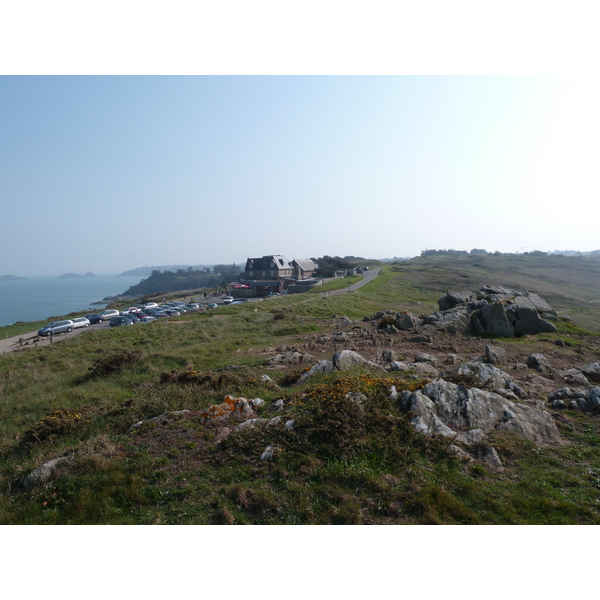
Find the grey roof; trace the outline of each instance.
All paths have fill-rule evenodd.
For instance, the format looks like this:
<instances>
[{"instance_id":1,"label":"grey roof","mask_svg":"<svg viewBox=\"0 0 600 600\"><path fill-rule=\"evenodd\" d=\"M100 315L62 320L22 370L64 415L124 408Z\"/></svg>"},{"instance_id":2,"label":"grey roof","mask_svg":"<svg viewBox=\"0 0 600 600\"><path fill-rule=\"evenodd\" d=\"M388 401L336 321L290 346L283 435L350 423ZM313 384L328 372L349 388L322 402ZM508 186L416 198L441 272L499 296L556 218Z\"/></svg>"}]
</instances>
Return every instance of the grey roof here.
<instances>
[{"instance_id":1,"label":"grey roof","mask_svg":"<svg viewBox=\"0 0 600 600\"><path fill-rule=\"evenodd\" d=\"M293 268L289 260L284 255L267 255L260 258L247 258L246 270L268 270L276 268L279 269L291 269Z\"/></svg>"},{"instance_id":2,"label":"grey roof","mask_svg":"<svg viewBox=\"0 0 600 600\"><path fill-rule=\"evenodd\" d=\"M299 266L302 270L307 271L312 271L317 269L317 265L310 259L294 259L292 262Z\"/></svg>"}]
</instances>

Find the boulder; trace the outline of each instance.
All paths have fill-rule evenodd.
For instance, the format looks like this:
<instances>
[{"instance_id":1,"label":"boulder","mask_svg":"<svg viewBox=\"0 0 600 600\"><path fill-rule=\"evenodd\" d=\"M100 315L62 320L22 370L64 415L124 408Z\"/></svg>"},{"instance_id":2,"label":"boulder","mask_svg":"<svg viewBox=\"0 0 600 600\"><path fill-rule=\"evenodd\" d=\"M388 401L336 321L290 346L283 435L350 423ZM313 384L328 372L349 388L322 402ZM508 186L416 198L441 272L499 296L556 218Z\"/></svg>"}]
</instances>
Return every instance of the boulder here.
<instances>
[{"instance_id":1,"label":"boulder","mask_svg":"<svg viewBox=\"0 0 600 600\"><path fill-rule=\"evenodd\" d=\"M500 469L503 467L502 463L495 448L491 446L477 446L475 454L478 459Z\"/></svg>"},{"instance_id":2,"label":"boulder","mask_svg":"<svg viewBox=\"0 0 600 600\"><path fill-rule=\"evenodd\" d=\"M506 352L503 348L496 346L487 345L485 348L485 358L488 363L495 364L507 364L507 356Z\"/></svg>"},{"instance_id":3,"label":"boulder","mask_svg":"<svg viewBox=\"0 0 600 600\"><path fill-rule=\"evenodd\" d=\"M578 369L567 369L559 374L565 379L566 383L570 386L582 386L587 387L590 383L586 376Z\"/></svg>"},{"instance_id":4,"label":"boulder","mask_svg":"<svg viewBox=\"0 0 600 600\"><path fill-rule=\"evenodd\" d=\"M452 375L466 377L473 380L476 386L482 388L490 389L498 393L509 396L514 399L525 399L529 397L528 393L513 382L511 378L507 373L488 363L472 361L461 365L456 370L445 371L441 373L441 377ZM507 390L511 394L506 394Z\"/></svg>"},{"instance_id":5,"label":"boulder","mask_svg":"<svg viewBox=\"0 0 600 600\"><path fill-rule=\"evenodd\" d=\"M420 324L420 320L409 312L408 311L404 311L397 314L396 317L395 325L398 330L417 330Z\"/></svg>"},{"instance_id":6,"label":"boulder","mask_svg":"<svg viewBox=\"0 0 600 600\"><path fill-rule=\"evenodd\" d=\"M535 308L510 306L507 312L509 318L513 324L516 337L521 337L525 335L534 335L540 333L558 333L557 328L551 323L541 318Z\"/></svg>"},{"instance_id":7,"label":"boulder","mask_svg":"<svg viewBox=\"0 0 600 600\"><path fill-rule=\"evenodd\" d=\"M600 383L600 362L596 362L583 366L578 369L591 381L596 383Z\"/></svg>"},{"instance_id":8,"label":"boulder","mask_svg":"<svg viewBox=\"0 0 600 600\"><path fill-rule=\"evenodd\" d=\"M419 378L434 378L439 375L439 371L429 363L410 363L395 361L390 364L390 371L397 371L413 373Z\"/></svg>"},{"instance_id":9,"label":"boulder","mask_svg":"<svg viewBox=\"0 0 600 600\"><path fill-rule=\"evenodd\" d=\"M440 434L448 436L480 429L485 434L495 430L512 431L539 445L556 445L562 442L557 428L550 414L543 410L512 402L496 393L475 388L468 388L445 381L440 378L424 386L422 391L412 392L404 392L399 405L405 410L412 411L415 416L411 422L416 429L427 434ZM478 432L477 437L482 437Z\"/></svg>"},{"instance_id":10,"label":"boulder","mask_svg":"<svg viewBox=\"0 0 600 600\"><path fill-rule=\"evenodd\" d=\"M436 357L430 354L424 353L418 353L414 358L414 363L428 363L432 364L436 362L438 362L437 361Z\"/></svg>"},{"instance_id":11,"label":"boulder","mask_svg":"<svg viewBox=\"0 0 600 600\"><path fill-rule=\"evenodd\" d=\"M543 354L531 354L527 360L527 365L528 367L537 371L546 376L553 376L554 370L548 361Z\"/></svg>"},{"instance_id":12,"label":"boulder","mask_svg":"<svg viewBox=\"0 0 600 600\"><path fill-rule=\"evenodd\" d=\"M60 457L55 459L50 460L38 467L26 476L22 482L22 487L28 489L42 485L47 482L58 465L62 462L66 460L66 457Z\"/></svg>"},{"instance_id":13,"label":"boulder","mask_svg":"<svg viewBox=\"0 0 600 600\"><path fill-rule=\"evenodd\" d=\"M335 369L342 371L350 369L354 367L359 367L359 366L372 368L381 371L385 371L381 366L367 360L356 352L349 350L342 350L342 351L335 353L332 358L332 363Z\"/></svg>"},{"instance_id":14,"label":"boulder","mask_svg":"<svg viewBox=\"0 0 600 600\"><path fill-rule=\"evenodd\" d=\"M308 371L301 376L298 381L298 385L303 383L314 376L319 374L323 375L331 373L334 371L334 366L332 362L328 360L324 360L314 366Z\"/></svg>"},{"instance_id":15,"label":"boulder","mask_svg":"<svg viewBox=\"0 0 600 600\"><path fill-rule=\"evenodd\" d=\"M586 395L585 402L582 409L586 412L594 414L600 414L600 387L595 386L590 389Z\"/></svg>"},{"instance_id":16,"label":"boulder","mask_svg":"<svg viewBox=\"0 0 600 600\"><path fill-rule=\"evenodd\" d=\"M498 302L484 305L481 309L471 314L471 322L476 330L476 334L482 331L486 336L497 337L511 338L515 336L514 328L509 321L507 316L506 309L502 304Z\"/></svg>"}]
</instances>

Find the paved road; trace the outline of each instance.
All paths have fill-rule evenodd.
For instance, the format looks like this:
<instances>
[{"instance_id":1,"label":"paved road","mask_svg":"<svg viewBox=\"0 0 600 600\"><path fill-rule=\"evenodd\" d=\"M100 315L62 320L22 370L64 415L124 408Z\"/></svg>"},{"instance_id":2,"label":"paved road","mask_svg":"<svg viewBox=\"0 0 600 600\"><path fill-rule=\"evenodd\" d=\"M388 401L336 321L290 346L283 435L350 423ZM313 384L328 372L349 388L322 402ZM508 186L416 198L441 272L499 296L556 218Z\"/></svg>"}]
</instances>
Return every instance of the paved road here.
<instances>
[{"instance_id":1,"label":"paved road","mask_svg":"<svg viewBox=\"0 0 600 600\"><path fill-rule=\"evenodd\" d=\"M364 278L360 281L346 288L338 290L323 293L334 294L346 293L357 290L377 277L381 269L380 267L375 269L371 269L363 274Z\"/></svg>"},{"instance_id":2,"label":"paved road","mask_svg":"<svg viewBox=\"0 0 600 600\"><path fill-rule=\"evenodd\" d=\"M100 324L92 325L86 328L83 327L75 329L70 333L66 333L55 335L52 339L52 343L49 337L45 337L37 336L37 331L35 331L4 339L0 339L0 354L15 350L21 347L25 348L46 346L80 334L86 331L92 330L103 329L109 327L109 322L107 321ZM20 338L22 341L22 347L21 345Z\"/></svg>"}]
</instances>

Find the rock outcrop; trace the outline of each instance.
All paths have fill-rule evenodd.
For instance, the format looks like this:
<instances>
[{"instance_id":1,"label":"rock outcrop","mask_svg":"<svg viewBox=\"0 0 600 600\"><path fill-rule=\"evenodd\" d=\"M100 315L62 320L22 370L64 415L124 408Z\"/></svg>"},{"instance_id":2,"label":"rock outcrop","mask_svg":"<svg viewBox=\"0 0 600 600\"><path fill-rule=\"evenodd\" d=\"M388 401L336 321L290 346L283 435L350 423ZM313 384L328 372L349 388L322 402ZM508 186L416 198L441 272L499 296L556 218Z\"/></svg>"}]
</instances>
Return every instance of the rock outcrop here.
<instances>
[{"instance_id":1,"label":"rock outcrop","mask_svg":"<svg viewBox=\"0 0 600 600\"><path fill-rule=\"evenodd\" d=\"M458 292L450 289L438 302L440 310L428 315L416 316L407 311L397 313L387 310L363 319L367 321L378 319L380 328L389 333L410 330L428 333L440 332L473 335L510 338L545 332L556 333L557 329L551 321L558 320L556 312L543 298L533 292L522 292L497 286L485 286L478 290Z\"/></svg>"},{"instance_id":2,"label":"rock outcrop","mask_svg":"<svg viewBox=\"0 0 600 600\"><path fill-rule=\"evenodd\" d=\"M441 434L468 445L480 444L485 435L495 430L512 431L541 446L559 445L562 441L559 432L550 414L544 410L513 402L494 392L454 384L438 378L424 387L422 391L410 392L406 391L401 396L400 405L403 410L413 413L412 425L418 430L426 434Z\"/></svg>"}]
</instances>

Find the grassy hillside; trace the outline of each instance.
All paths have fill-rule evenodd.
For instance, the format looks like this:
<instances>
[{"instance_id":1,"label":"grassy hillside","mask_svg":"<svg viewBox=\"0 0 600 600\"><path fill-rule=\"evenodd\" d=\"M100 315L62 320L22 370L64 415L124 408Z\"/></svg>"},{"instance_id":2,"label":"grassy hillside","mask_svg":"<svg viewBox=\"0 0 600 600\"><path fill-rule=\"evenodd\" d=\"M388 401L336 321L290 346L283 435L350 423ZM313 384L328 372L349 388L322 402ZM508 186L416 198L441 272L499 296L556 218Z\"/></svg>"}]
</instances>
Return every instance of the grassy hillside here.
<instances>
[{"instance_id":1,"label":"grassy hillside","mask_svg":"<svg viewBox=\"0 0 600 600\"><path fill-rule=\"evenodd\" d=\"M417 435L387 393L391 383L399 390L417 390L425 381L406 381L397 373L377 374L359 369L315 379L301 386L293 385L304 365L267 369L264 362L276 353L298 348L320 360L347 346L332 334L360 330L363 317L384 309L430 313L447 287L474 289L486 283L535 289L558 308L568 310L580 329L561 322L560 333L510 342L514 352L551 351L574 360L598 360L599 305L592 301L600 297L597 262L553 264L499 257L460 260L437 257L384 267L380 276L357 292L335 295L302 294L218 309L139 326L93 331L47 346L0 355L0 524L109 523L119 524L252 523L292 524L307 523L599 523L600 419L570 410L556 416L565 446L541 449L513 434L495 434L492 441L504 463L504 470L457 458L448 451L449 442ZM280 425L236 432L216 443L224 426L205 422L201 410L220 403L228 396L265 399L258 416L273 419L269 404L281 398L286 402L285 420L295 420L293 431ZM25 490L20 484L32 470L54 458L63 459L45 484ZM485 341L445 339L429 347L436 352L454 344L463 353L482 351ZM367 339L356 349L371 360L387 338L375 345ZM360 412L347 397L348 392L364 394L366 404ZM570 343L560 350L551 343L560 335ZM274 454L271 460L259 459L270 445ZM340 314L351 321L342 326ZM272 381L261 380L266 372Z\"/></svg>"}]
</instances>

